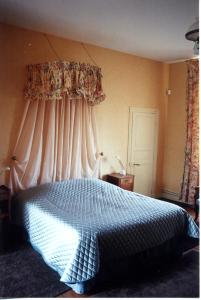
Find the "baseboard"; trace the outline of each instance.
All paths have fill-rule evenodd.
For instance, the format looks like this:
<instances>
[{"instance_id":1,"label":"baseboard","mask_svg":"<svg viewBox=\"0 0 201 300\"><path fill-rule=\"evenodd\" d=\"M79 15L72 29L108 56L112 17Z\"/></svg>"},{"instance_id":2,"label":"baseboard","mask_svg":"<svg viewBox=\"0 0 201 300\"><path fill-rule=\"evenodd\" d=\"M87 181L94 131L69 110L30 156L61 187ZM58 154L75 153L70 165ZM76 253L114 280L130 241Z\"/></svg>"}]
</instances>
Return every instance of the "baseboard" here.
<instances>
[{"instance_id":1,"label":"baseboard","mask_svg":"<svg viewBox=\"0 0 201 300\"><path fill-rule=\"evenodd\" d=\"M162 190L162 193L160 198L159 199L176 204L183 207L189 207L193 208L194 206L195 205L191 204L185 202L180 199L180 194L172 191L167 190L163 189L165 190Z\"/></svg>"},{"instance_id":2,"label":"baseboard","mask_svg":"<svg viewBox=\"0 0 201 300\"><path fill-rule=\"evenodd\" d=\"M165 190L165 188L162 192L161 197L167 199L169 199L175 201L180 201L179 196L180 198L180 194L169 190Z\"/></svg>"}]
</instances>

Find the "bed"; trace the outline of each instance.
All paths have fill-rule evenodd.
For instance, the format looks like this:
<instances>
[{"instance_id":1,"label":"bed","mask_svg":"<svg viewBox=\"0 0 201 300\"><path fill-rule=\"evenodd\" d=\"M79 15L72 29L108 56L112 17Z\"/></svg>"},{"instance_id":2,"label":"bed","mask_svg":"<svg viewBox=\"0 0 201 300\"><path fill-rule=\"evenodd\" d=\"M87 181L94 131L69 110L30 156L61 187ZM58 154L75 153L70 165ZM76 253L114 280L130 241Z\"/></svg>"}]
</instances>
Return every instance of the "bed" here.
<instances>
[{"instance_id":1,"label":"bed","mask_svg":"<svg viewBox=\"0 0 201 300\"><path fill-rule=\"evenodd\" d=\"M124 190L116 186L98 179L73 179L59 182L45 184L22 191L15 195L13 202L13 219L16 224L23 225L28 234L28 238L32 246L40 253L47 264L59 273L61 281L67 284L77 293L82 294L88 291L102 269L109 263L128 257L134 257L138 254L151 249L156 249L172 240L178 240L181 247L181 240L190 237L197 241L199 237L199 229L189 214L179 206Z\"/></svg>"}]
</instances>

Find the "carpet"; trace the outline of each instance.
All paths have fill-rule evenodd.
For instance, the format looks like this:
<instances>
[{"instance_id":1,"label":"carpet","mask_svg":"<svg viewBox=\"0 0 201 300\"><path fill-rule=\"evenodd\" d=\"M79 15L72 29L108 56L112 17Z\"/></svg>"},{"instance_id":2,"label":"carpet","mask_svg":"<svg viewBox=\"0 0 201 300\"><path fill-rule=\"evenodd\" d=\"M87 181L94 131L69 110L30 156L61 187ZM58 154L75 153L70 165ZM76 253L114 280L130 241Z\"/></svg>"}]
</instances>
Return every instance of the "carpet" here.
<instances>
[{"instance_id":1,"label":"carpet","mask_svg":"<svg viewBox=\"0 0 201 300\"><path fill-rule=\"evenodd\" d=\"M186 297L190 298L199 297L199 252L192 250L184 255L183 258L170 264L165 264L153 270L147 270L147 272L139 270L137 275L131 274L125 278L105 283L100 285L87 296L97 298L120 297L130 297L137 298L144 297L149 298L178 297L182 298ZM59 281L59 275L46 265L39 254L32 249L29 245L23 245L20 249L4 254L0 254L0 298L27 298L38 297L42 298L55 297L71 289Z\"/></svg>"},{"instance_id":2,"label":"carpet","mask_svg":"<svg viewBox=\"0 0 201 300\"><path fill-rule=\"evenodd\" d=\"M166 298L177 297L182 298L186 297L190 298L199 297L199 252L194 250L193 250L183 255L183 257L171 263L165 264L165 263L161 266L156 268L156 270L143 271L139 271L138 276L130 274L127 279L123 278L122 280L115 280L115 282L106 283L98 287L100 288L95 290L88 296L95 298L122 297L142 298L140 297L149 298L161 298L168 297Z\"/></svg>"},{"instance_id":3,"label":"carpet","mask_svg":"<svg viewBox=\"0 0 201 300\"><path fill-rule=\"evenodd\" d=\"M41 256L36 252L28 245L22 245L19 250L14 250L8 253L0 255L0 298L18 298L27 297L25 298L36 297L44 298L47 297L54 297L71 289L63 283L59 282L59 275L45 264Z\"/></svg>"}]
</instances>

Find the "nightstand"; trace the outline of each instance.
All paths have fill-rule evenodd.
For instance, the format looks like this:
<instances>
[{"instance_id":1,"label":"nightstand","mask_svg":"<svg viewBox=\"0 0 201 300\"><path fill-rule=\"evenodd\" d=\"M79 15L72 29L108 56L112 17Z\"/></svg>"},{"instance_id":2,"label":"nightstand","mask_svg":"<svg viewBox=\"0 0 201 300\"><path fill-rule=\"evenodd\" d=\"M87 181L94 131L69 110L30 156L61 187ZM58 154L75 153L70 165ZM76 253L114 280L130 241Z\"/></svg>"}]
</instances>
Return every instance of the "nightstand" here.
<instances>
[{"instance_id":1,"label":"nightstand","mask_svg":"<svg viewBox=\"0 0 201 300\"><path fill-rule=\"evenodd\" d=\"M120 187L123 189L130 191L133 191L134 185L134 176L129 174L125 175L121 175L118 173L114 173L107 175L107 182L111 183Z\"/></svg>"},{"instance_id":2,"label":"nightstand","mask_svg":"<svg viewBox=\"0 0 201 300\"><path fill-rule=\"evenodd\" d=\"M10 232L10 202L11 200L10 189L3 185L1 186L0 187L0 252L4 251L8 248L8 244Z\"/></svg>"}]
</instances>

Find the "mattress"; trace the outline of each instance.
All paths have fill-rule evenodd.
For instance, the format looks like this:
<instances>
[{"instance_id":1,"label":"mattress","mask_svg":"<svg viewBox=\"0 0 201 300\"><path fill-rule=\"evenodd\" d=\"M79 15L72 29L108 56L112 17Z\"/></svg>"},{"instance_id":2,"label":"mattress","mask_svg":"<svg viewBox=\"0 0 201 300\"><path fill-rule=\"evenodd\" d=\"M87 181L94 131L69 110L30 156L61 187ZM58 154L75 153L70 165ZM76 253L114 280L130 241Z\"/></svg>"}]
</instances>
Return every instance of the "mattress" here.
<instances>
[{"instance_id":1,"label":"mattress","mask_svg":"<svg viewBox=\"0 0 201 300\"><path fill-rule=\"evenodd\" d=\"M96 277L101 265L110 260L132 256L147 249L158 246L175 237L183 235L195 238L199 238L199 229L189 214L179 206L124 190L116 186L98 179L74 179L70 180L46 184L19 192L15 198L15 213L14 218L17 223L23 225L28 233L30 243L40 253L47 264L59 273L61 281L71 286L77 283L83 283L91 280ZM76 292L80 292L79 288Z\"/></svg>"}]
</instances>

